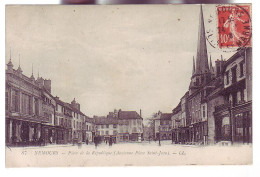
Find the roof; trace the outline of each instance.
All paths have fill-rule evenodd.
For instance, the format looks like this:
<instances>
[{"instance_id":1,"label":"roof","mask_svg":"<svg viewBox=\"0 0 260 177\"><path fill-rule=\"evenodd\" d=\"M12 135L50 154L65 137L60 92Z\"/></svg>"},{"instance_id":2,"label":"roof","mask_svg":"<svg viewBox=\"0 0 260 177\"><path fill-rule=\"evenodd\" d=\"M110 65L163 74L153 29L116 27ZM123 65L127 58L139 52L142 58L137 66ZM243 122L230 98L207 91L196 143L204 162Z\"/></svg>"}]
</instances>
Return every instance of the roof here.
<instances>
[{"instance_id":1,"label":"roof","mask_svg":"<svg viewBox=\"0 0 260 177\"><path fill-rule=\"evenodd\" d=\"M87 117L85 118L86 122L93 123L94 123L94 119L92 118Z\"/></svg>"},{"instance_id":2,"label":"roof","mask_svg":"<svg viewBox=\"0 0 260 177\"><path fill-rule=\"evenodd\" d=\"M94 120L95 124L100 125L113 124L117 124L118 123L118 119L114 118L94 118Z\"/></svg>"},{"instance_id":3,"label":"roof","mask_svg":"<svg viewBox=\"0 0 260 177\"><path fill-rule=\"evenodd\" d=\"M172 110L173 112L173 114L177 114L180 110L181 112L181 102L179 102L177 106Z\"/></svg>"},{"instance_id":4,"label":"roof","mask_svg":"<svg viewBox=\"0 0 260 177\"><path fill-rule=\"evenodd\" d=\"M239 48L238 51L227 60L224 65L225 68L239 57L244 55L245 52L252 52L252 48L250 47L246 47L248 48ZM224 68L223 72L225 70Z\"/></svg>"},{"instance_id":5,"label":"roof","mask_svg":"<svg viewBox=\"0 0 260 177\"><path fill-rule=\"evenodd\" d=\"M140 115L135 111L119 111L118 114L118 118L121 119L142 119Z\"/></svg>"},{"instance_id":6,"label":"roof","mask_svg":"<svg viewBox=\"0 0 260 177\"><path fill-rule=\"evenodd\" d=\"M59 99L60 98L55 97L54 98L58 104L59 104L67 108L68 108L74 112L78 113L85 116L85 114L79 110L75 108L69 103L64 102Z\"/></svg>"},{"instance_id":7,"label":"roof","mask_svg":"<svg viewBox=\"0 0 260 177\"><path fill-rule=\"evenodd\" d=\"M160 115L160 119L167 120L171 120L172 113L163 113Z\"/></svg>"}]
</instances>

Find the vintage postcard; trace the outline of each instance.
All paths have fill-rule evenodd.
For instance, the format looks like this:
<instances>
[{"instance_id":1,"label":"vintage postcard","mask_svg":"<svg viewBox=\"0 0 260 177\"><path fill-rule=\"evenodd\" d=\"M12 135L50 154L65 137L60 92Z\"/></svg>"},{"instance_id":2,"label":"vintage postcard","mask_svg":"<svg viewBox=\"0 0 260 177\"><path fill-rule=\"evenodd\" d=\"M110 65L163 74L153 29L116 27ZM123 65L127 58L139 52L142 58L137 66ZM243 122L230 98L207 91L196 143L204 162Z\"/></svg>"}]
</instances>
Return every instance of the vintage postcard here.
<instances>
[{"instance_id":1,"label":"vintage postcard","mask_svg":"<svg viewBox=\"0 0 260 177\"><path fill-rule=\"evenodd\" d=\"M5 115L6 167L56 167L119 166L160 166L183 165L221 165L225 164L248 165L252 164L252 39L251 4L205 4L183 5L112 5L108 6L32 5L6 5L6 34Z\"/></svg>"}]
</instances>

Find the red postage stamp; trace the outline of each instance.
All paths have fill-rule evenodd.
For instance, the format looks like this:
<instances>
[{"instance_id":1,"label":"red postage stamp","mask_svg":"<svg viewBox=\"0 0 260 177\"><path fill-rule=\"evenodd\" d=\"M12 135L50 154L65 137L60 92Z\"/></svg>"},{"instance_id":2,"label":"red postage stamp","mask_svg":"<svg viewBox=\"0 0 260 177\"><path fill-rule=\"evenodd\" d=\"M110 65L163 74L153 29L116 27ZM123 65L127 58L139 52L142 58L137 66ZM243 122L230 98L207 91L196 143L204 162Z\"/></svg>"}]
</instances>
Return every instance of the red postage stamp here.
<instances>
[{"instance_id":1,"label":"red postage stamp","mask_svg":"<svg viewBox=\"0 0 260 177\"><path fill-rule=\"evenodd\" d=\"M249 5L244 5L240 6L236 5L222 5L217 7L218 19L218 27L219 41L218 39L219 47L222 48L243 47L247 47L251 46L251 40L252 28L250 14L251 14L251 10Z\"/></svg>"}]
</instances>

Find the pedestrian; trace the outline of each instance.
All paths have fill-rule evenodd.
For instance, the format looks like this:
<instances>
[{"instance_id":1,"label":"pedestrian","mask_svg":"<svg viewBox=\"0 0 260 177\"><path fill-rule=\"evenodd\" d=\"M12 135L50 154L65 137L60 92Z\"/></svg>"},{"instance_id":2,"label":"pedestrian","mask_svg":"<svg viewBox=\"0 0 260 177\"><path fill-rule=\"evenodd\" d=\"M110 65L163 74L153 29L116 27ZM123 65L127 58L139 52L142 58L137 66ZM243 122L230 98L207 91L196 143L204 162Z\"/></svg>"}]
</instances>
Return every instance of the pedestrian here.
<instances>
[{"instance_id":1,"label":"pedestrian","mask_svg":"<svg viewBox=\"0 0 260 177\"><path fill-rule=\"evenodd\" d=\"M53 142L53 137L51 135L50 140L50 144L54 143Z\"/></svg>"},{"instance_id":2,"label":"pedestrian","mask_svg":"<svg viewBox=\"0 0 260 177\"><path fill-rule=\"evenodd\" d=\"M113 141L112 143L112 137L110 137L109 140L109 146L112 146Z\"/></svg>"},{"instance_id":3,"label":"pedestrian","mask_svg":"<svg viewBox=\"0 0 260 177\"><path fill-rule=\"evenodd\" d=\"M94 142L96 150L97 149L98 141L97 142L97 137L94 137Z\"/></svg>"}]
</instances>

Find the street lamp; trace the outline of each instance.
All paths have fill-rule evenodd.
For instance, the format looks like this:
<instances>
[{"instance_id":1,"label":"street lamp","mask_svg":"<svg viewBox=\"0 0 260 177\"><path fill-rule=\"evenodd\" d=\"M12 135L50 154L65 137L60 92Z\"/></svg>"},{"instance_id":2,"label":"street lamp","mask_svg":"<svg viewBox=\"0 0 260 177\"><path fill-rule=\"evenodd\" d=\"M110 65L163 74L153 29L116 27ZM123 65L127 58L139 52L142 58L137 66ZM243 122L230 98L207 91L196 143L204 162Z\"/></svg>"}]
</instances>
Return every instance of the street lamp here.
<instances>
[{"instance_id":1,"label":"street lamp","mask_svg":"<svg viewBox=\"0 0 260 177\"><path fill-rule=\"evenodd\" d=\"M159 146L161 146L160 137L160 132L161 126L159 126Z\"/></svg>"}]
</instances>

